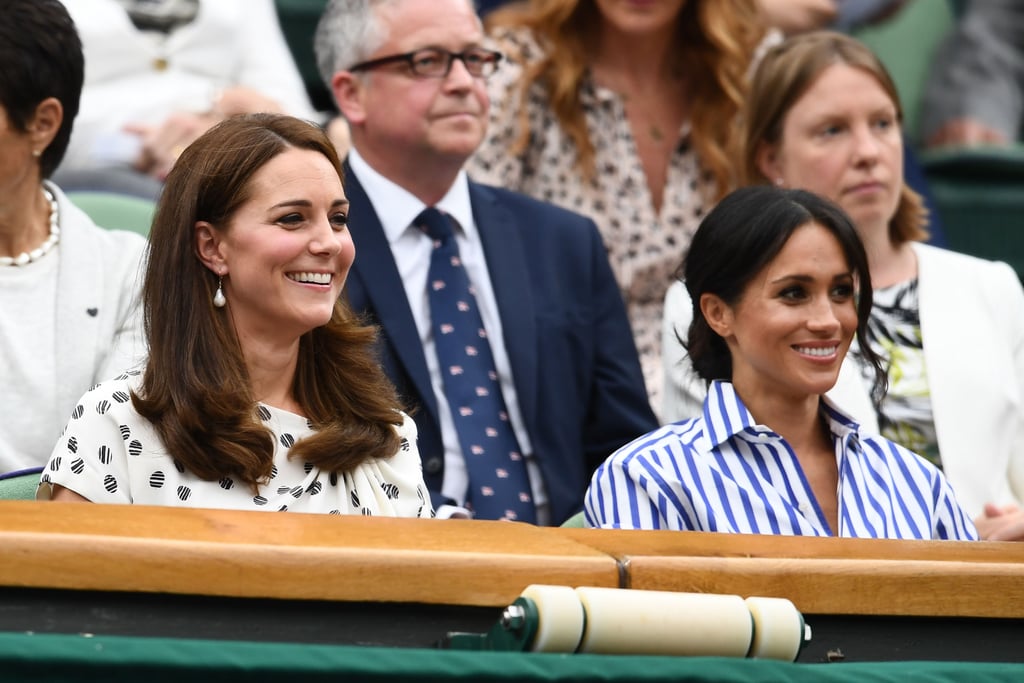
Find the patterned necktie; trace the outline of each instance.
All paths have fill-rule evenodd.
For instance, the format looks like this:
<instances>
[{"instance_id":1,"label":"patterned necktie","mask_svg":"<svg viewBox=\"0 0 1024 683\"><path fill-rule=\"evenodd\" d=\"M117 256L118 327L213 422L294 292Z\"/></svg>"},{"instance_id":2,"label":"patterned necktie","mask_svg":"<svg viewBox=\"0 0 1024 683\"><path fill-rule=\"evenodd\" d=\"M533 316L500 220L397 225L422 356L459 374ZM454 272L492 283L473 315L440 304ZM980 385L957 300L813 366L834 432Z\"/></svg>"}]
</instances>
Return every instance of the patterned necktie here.
<instances>
[{"instance_id":1,"label":"patterned necktie","mask_svg":"<svg viewBox=\"0 0 1024 683\"><path fill-rule=\"evenodd\" d=\"M526 467L506 410L489 342L466 271L462 266L450 219L435 208L427 207L414 222L434 241L428 277L428 294L434 339L445 392L466 464L470 482L466 503L479 519L506 519L535 523L536 517Z\"/></svg>"}]
</instances>

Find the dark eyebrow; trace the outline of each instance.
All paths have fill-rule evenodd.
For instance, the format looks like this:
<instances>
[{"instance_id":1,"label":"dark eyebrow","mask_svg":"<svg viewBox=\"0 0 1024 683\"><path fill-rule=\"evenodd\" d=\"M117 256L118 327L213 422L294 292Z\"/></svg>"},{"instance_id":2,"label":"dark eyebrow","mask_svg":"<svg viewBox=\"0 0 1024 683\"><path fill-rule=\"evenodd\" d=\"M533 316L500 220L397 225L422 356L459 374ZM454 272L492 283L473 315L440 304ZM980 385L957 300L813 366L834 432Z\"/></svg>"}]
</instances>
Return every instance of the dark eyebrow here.
<instances>
[{"instance_id":1,"label":"dark eyebrow","mask_svg":"<svg viewBox=\"0 0 1024 683\"><path fill-rule=\"evenodd\" d=\"M771 284L776 284L788 281L807 282L812 282L813 280L812 276L801 274L797 274L795 275L784 275L768 283Z\"/></svg>"},{"instance_id":2,"label":"dark eyebrow","mask_svg":"<svg viewBox=\"0 0 1024 683\"><path fill-rule=\"evenodd\" d=\"M292 199L290 200L286 200L270 207L271 209L275 209L293 207L301 207L308 208L312 206L312 201L301 199ZM347 209L350 203L347 199L336 199L331 203L331 208L337 208L339 207Z\"/></svg>"},{"instance_id":3,"label":"dark eyebrow","mask_svg":"<svg viewBox=\"0 0 1024 683\"><path fill-rule=\"evenodd\" d=\"M815 281L812 276L804 274L792 274L790 275L785 275L769 282L772 285L792 281L794 282L807 283ZM832 276L832 281L843 279L852 279L853 275L852 271L843 271Z\"/></svg>"}]
</instances>

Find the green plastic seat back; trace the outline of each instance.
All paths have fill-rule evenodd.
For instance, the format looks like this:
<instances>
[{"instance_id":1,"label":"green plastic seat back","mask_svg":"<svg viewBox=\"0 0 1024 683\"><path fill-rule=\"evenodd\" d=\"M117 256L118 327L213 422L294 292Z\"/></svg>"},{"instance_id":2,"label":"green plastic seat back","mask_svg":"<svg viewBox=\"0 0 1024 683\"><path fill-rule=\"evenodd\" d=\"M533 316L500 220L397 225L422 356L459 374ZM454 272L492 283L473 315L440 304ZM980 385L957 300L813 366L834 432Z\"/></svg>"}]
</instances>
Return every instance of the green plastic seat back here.
<instances>
[{"instance_id":1,"label":"green plastic seat back","mask_svg":"<svg viewBox=\"0 0 1024 683\"><path fill-rule=\"evenodd\" d=\"M138 197L107 192L91 191L75 191L68 194L69 199L82 210L99 226L105 228L131 231L148 237L156 207L154 202Z\"/></svg>"}]
</instances>

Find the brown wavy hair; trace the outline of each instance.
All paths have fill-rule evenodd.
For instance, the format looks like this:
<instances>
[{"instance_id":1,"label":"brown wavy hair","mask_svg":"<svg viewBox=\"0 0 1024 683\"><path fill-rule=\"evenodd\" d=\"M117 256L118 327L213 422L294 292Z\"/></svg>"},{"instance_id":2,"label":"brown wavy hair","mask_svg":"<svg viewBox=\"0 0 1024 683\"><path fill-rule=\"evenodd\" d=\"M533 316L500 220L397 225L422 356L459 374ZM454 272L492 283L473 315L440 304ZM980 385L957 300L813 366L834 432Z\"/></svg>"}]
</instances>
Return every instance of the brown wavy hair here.
<instances>
[{"instance_id":1,"label":"brown wavy hair","mask_svg":"<svg viewBox=\"0 0 1024 683\"><path fill-rule=\"evenodd\" d=\"M769 49L757 67L743 114L744 130L743 169L745 183L771 183L758 166L758 152L765 145L778 145L781 141L785 118L792 107L812 85L824 70L835 64L843 64L866 71L873 76L892 101L899 121L903 122L903 112L895 84L883 64L867 46L852 37L834 31L816 31L796 35ZM928 213L921 196L903 181L898 208L890 221L889 238L896 244L927 239Z\"/></svg>"},{"instance_id":2,"label":"brown wavy hair","mask_svg":"<svg viewBox=\"0 0 1024 683\"><path fill-rule=\"evenodd\" d=\"M230 118L210 129L185 150L168 176L152 225L142 294L149 354L140 389L132 398L135 409L154 425L169 454L195 475L207 481L230 476L257 489L271 477L274 442L272 432L262 424L238 338L228 316L211 304L219 279L197 257L194 232L197 221L207 221L218 231L229 230L233 214L251 198L253 175L273 158L291 148L314 150L328 159L341 179L343 174L335 149L318 126L286 115L256 114ZM402 422L397 395L373 356L376 330L357 321L341 296L328 323L304 334L300 340L293 392L316 433L294 443L290 455L332 472L344 473L367 461L394 456L401 441L394 427Z\"/></svg>"},{"instance_id":3,"label":"brown wavy hair","mask_svg":"<svg viewBox=\"0 0 1024 683\"><path fill-rule=\"evenodd\" d=\"M721 198L738 181L734 162L739 157L737 117L747 92L747 75L757 46L764 36L754 0L687 0L680 13L675 44L678 48L676 59L679 67L699 76L690 80L688 94L693 143L701 163L715 181L715 200ZM545 54L543 58L525 67L520 88L521 101L525 102L534 83L542 86L556 118L578 150L577 167L587 178L592 178L596 170L594 146L588 134L580 97L581 84L586 76L602 19L600 12L593 0L533 0L514 4L489 14L486 23L488 29L526 27L538 41ZM520 132L512 151L518 155L527 148L530 136L525 106L519 114Z\"/></svg>"}]
</instances>

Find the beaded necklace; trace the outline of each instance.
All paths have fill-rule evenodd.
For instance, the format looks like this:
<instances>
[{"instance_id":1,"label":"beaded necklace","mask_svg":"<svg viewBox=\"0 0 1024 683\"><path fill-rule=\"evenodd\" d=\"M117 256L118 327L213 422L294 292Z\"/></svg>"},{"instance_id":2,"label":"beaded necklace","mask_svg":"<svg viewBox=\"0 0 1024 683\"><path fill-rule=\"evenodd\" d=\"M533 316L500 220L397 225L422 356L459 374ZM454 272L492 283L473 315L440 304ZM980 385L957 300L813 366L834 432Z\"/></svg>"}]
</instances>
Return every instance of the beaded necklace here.
<instances>
[{"instance_id":1,"label":"beaded necklace","mask_svg":"<svg viewBox=\"0 0 1024 683\"><path fill-rule=\"evenodd\" d=\"M40 259L52 250L58 243L60 234L59 219L59 206L53 194L44 187L42 191L50 206L49 222L50 230L48 238L37 248L14 257L6 256L0 256L0 266L22 266Z\"/></svg>"}]
</instances>

